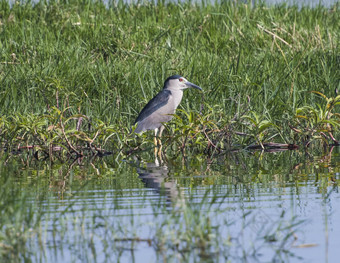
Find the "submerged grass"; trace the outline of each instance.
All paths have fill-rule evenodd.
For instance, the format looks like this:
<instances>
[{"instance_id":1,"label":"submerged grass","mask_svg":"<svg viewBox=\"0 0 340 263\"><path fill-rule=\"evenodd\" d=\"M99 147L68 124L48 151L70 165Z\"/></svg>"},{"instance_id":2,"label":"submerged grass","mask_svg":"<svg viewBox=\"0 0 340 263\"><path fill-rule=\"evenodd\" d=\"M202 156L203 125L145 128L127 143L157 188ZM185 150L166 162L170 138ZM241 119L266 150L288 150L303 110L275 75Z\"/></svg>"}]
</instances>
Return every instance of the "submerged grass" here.
<instances>
[{"instance_id":1,"label":"submerged grass","mask_svg":"<svg viewBox=\"0 0 340 263\"><path fill-rule=\"evenodd\" d=\"M199 171L205 176L196 176L193 171L197 166L181 166L179 160L173 162L160 178L164 178L164 188L169 187L169 182L175 182L182 193L170 201L164 192L155 198L156 183L149 185L145 181L146 170L138 171L143 165L136 168L127 162L122 162L116 168L114 158L102 158L91 165L87 163L49 167L48 162L40 167L32 165L27 167L29 160L21 160L22 156L7 155L0 163L1 195L0 203L2 219L0 223L0 257L2 261L20 262L24 261L45 262L75 261L90 262L133 261L147 261L149 255L157 261L222 261L263 261L263 256L270 261L287 262L294 258L292 247L297 238L301 243L300 237L303 232L303 219L296 217L292 211L284 205L272 207L269 216L264 209L249 200L261 200L261 191L271 191L274 187L279 191L273 195L288 197L282 193L291 188L298 188L306 181L305 169L312 169L306 173L312 177L313 185L323 183L316 176L329 168L307 164L299 170L295 168L292 175L288 163L292 165L301 161L296 152L275 155L271 160L260 160L255 156L251 158L238 154L238 159L225 160L225 166L201 164ZM302 174L301 178L296 178L297 186L292 186L290 178ZM149 176L154 172L159 175L159 167L154 167L154 171L149 167ZM266 170L268 165L275 170L270 173ZM256 185L259 180L263 186ZM156 182L155 177L149 178ZM289 158L281 159L284 155Z\"/></svg>"},{"instance_id":2,"label":"submerged grass","mask_svg":"<svg viewBox=\"0 0 340 263\"><path fill-rule=\"evenodd\" d=\"M62 1L16 2L10 5L8 1L0 0L0 121L1 147L8 149L19 149L23 145L34 148L44 157L57 150L83 156L84 151L100 152L104 149L121 151L125 154L140 145L149 141L146 135L138 137L129 135L129 131L138 113L148 100L160 90L166 77L173 74L181 74L204 89L204 95L194 92L186 92L175 120L167 126L166 141L167 150L182 150L189 146L199 152L212 152L235 148L259 145L263 148L267 142L307 145L316 140L326 144L336 142L339 134L339 98L334 90L340 89L340 38L339 34L340 20L339 3L328 9L321 6L313 8L280 5L269 7L259 3L253 5L224 1L218 4L204 1L198 3L188 2L175 3L168 1L126 3L122 1L108 1L106 5L100 1ZM333 98L332 108L325 98Z\"/></svg>"}]
</instances>

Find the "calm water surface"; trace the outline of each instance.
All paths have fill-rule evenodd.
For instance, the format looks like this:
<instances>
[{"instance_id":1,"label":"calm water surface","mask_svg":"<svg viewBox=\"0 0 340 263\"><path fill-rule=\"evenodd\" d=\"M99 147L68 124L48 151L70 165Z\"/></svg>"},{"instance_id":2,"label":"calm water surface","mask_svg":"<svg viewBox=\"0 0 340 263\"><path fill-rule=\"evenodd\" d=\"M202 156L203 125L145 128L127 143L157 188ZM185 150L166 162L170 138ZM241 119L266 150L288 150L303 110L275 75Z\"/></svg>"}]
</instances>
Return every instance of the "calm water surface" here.
<instances>
[{"instance_id":1,"label":"calm water surface","mask_svg":"<svg viewBox=\"0 0 340 263\"><path fill-rule=\"evenodd\" d=\"M169 157L162 161L146 154L121 160L113 155L98 159L77 161L64 164L50 164L22 156L14 156L1 163L1 179L8 177L13 179L8 187L26 194L27 203L35 206L35 215L43 213L41 220L41 237L31 235L27 244L28 257L34 262L194 262L224 262L228 259L232 262L338 262L340 242L340 196L337 185L340 180L339 149L334 147L331 153L312 155L297 151L274 153L236 153L221 156L208 160L203 156L183 157ZM212 240L210 246L194 247L196 236L189 242L184 242L185 238L202 230ZM210 232L205 229L210 225Z\"/></svg>"}]
</instances>

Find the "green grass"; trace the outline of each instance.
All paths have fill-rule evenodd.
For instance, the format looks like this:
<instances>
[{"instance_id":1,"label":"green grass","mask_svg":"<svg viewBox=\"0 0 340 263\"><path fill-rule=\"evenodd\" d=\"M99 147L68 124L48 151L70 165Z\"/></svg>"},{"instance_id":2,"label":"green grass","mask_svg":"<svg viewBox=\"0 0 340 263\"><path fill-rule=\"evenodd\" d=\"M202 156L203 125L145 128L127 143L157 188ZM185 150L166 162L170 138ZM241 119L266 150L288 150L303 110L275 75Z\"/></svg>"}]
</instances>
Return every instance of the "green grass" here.
<instances>
[{"instance_id":1,"label":"green grass","mask_svg":"<svg viewBox=\"0 0 340 263\"><path fill-rule=\"evenodd\" d=\"M143 2L128 5L122 1L110 2L107 8L101 1L42 1L34 5L28 1L11 5L2 0L0 4L0 100L2 147L9 147L20 144L44 146L46 150L51 144L69 148L69 144L78 146L91 142L99 147L114 142L111 148L125 149L148 141L146 136L136 140L127 134L140 109L162 88L164 80L172 74L181 74L204 89L204 101L201 94L195 91L186 91L180 107L184 112L193 113L193 118L187 118L185 113L178 111L179 118L168 125L167 149L178 149L187 145L197 146L197 152L209 148L209 138L215 146L226 149L241 145L245 146L272 141L276 142L301 144L314 139L329 143L331 138L322 136L330 126L334 136L339 135L339 119L337 115L330 115L323 123L308 116L307 124L296 121L299 109L308 106L321 114L318 104L326 111L326 103L321 97L310 92L316 90L329 97L335 97L334 88L340 88L340 38L339 34L340 20L339 3L329 9L320 6L315 8L279 6L271 7L259 4L254 7L229 1L218 4L203 1L199 3ZM79 116L84 116L81 129L85 134L79 135L75 129ZM35 131L36 120L30 122L26 119L39 119L41 131ZM65 125L59 119L74 117ZM296 134L288 124L302 132ZM246 137L237 136L236 132L246 133ZM332 114L337 113L339 108L333 107ZM188 130L176 137L179 131ZM203 106L202 115L197 114ZM62 131L64 125L65 137Z\"/></svg>"}]
</instances>

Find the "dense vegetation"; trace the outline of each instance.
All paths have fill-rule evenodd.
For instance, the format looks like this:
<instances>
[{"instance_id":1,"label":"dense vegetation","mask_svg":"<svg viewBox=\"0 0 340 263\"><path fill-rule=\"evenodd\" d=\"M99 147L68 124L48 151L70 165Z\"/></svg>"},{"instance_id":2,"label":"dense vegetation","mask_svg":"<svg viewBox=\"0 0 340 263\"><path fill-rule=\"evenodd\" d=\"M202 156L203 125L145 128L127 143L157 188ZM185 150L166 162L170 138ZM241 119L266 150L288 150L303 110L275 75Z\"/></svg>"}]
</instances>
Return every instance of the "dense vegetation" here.
<instances>
[{"instance_id":1,"label":"dense vegetation","mask_svg":"<svg viewBox=\"0 0 340 263\"><path fill-rule=\"evenodd\" d=\"M218 5L203 1L199 3L172 3L167 1L128 3L121 1L105 4L100 1L49 1L13 3L2 0L0 6L0 130L1 148L14 150L34 147L36 155L49 156L53 153L71 153L84 154L88 150L93 152L118 151L128 153L144 144L151 145L152 135L146 134L136 137L130 130L137 114L149 99L161 89L165 78L173 74L181 74L204 89L204 94L194 91L187 91L175 118L167 127L163 141L166 151L186 149L191 146L189 151L214 152L247 147L265 147L267 143L272 142L305 147L316 141L326 144L335 143L339 135L339 121L338 106L340 99L336 92L340 87L340 15L339 3L329 9L322 7L313 8L290 6L269 7L259 3L254 6L227 0Z\"/></svg>"}]
</instances>

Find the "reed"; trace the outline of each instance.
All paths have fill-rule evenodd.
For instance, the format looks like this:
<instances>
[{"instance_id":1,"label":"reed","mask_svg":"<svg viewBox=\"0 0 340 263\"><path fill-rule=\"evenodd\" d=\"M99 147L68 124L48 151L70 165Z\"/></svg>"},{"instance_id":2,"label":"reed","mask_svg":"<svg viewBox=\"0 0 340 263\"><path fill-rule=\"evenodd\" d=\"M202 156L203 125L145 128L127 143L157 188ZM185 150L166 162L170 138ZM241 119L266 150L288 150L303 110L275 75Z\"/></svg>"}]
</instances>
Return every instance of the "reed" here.
<instances>
[{"instance_id":1,"label":"reed","mask_svg":"<svg viewBox=\"0 0 340 263\"><path fill-rule=\"evenodd\" d=\"M122 1L110 1L106 4L100 1L62 1L16 2L11 5L8 1L0 0L0 86L0 127L2 148L18 148L22 143L29 146L38 145L47 152L50 147L60 146L71 154L80 154L80 147L91 147L127 150L149 141L147 135L132 139L128 132L138 113L149 99L160 90L166 77L175 73L184 75L204 89L204 96L194 93L186 93L175 121L168 125L165 133L169 148L197 147L197 151L208 150L212 147L224 150L238 146L264 145L268 142L305 145L304 140L297 136L295 130L309 129L309 123L302 127L296 123L299 108L310 107L318 111L324 99L311 91L321 92L328 98L336 99L335 88L339 89L339 24L340 18L339 3L328 9L321 6L313 8L280 5L269 7L257 2L255 6L223 0L220 4L203 1L199 3L188 2L178 3L167 1L126 3ZM334 138L338 137L339 123L338 106L332 108L330 130ZM326 130L318 130L315 139L327 143L333 143L331 136L321 140ZM186 113L196 116L188 120ZM178 133L184 128L186 133Z\"/></svg>"}]
</instances>

